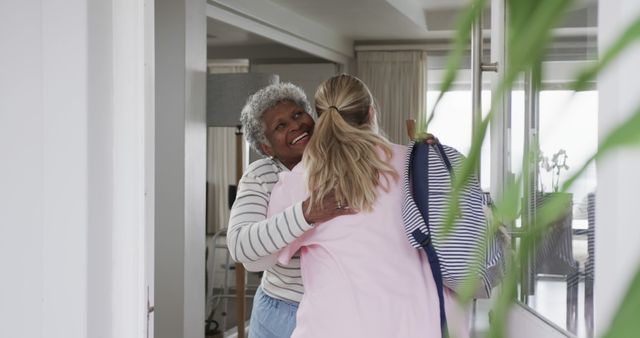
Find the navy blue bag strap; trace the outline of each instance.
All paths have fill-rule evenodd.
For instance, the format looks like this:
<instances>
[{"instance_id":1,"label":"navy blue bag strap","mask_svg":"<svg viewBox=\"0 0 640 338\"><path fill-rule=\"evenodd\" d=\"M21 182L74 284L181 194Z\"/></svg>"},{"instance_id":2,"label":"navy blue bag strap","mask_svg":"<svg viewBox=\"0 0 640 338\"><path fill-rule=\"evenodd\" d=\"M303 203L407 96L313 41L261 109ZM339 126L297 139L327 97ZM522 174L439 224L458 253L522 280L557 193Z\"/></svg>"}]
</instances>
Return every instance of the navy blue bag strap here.
<instances>
[{"instance_id":1,"label":"navy blue bag strap","mask_svg":"<svg viewBox=\"0 0 640 338\"><path fill-rule=\"evenodd\" d=\"M438 142L435 146L437 151L439 154L445 165L446 166L449 173L452 178L454 174L452 166L448 157L445 152L444 147L439 143Z\"/></svg>"},{"instance_id":2,"label":"navy blue bag strap","mask_svg":"<svg viewBox=\"0 0 640 338\"><path fill-rule=\"evenodd\" d=\"M417 142L414 146L412 151L409 171L412 187L413 197L427 227L429 234L424 234L417 228L412 234L414 238L426 252L433 276L437 289L439 303L440 317L440 321L442 337L449 337L448 332L444 299L444 289L442 275L439 260L431 239L431 231L429 227L428 201L429 193L428 183L429 161L429 144ZM451 173L450 165L448 158L444 161ZM441 150L443 155L445 151ZM438 146L442 147L439 143Z\"/></svg>"}]
</instances>

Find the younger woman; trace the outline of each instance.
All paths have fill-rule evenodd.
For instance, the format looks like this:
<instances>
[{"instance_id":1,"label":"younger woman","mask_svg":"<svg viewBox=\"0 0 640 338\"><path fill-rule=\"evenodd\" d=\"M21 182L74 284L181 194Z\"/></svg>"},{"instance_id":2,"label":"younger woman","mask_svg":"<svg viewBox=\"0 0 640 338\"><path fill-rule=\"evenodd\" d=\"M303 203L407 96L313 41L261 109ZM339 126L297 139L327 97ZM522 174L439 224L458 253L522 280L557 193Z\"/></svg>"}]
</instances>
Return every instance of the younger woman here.
<instances>
[{"instance_id":1,"label":"younger woman","mask_svg":"<svg viewBox=\"0 0 640 338\"><path fill-rule=\"evenodd\" d=\"M268 215L278 213L293 203L309 197L309 208L319 203L329 194L335 194L337 209L349 208L357 210L357 214L343 216L318 224L280 251L279 262L285 264L299 252L302 275L305 291L297 313L297 323L292 337L410 337L441 337L437 291L424 253L411 247L404 232L401 213L402 193L399 176L403 169L407 147L391 143L378 133L375 111L370 91L358 78L343 74L329 79L320 86L315 95L316 110L319 116L314 133L305 150L302 161L289 172L283 172L271 195ZM449 311L455 308L453 294L447 290L446 295L449 330L456 338L468 336L464 317Z\"/></svg>"}]
</instances>

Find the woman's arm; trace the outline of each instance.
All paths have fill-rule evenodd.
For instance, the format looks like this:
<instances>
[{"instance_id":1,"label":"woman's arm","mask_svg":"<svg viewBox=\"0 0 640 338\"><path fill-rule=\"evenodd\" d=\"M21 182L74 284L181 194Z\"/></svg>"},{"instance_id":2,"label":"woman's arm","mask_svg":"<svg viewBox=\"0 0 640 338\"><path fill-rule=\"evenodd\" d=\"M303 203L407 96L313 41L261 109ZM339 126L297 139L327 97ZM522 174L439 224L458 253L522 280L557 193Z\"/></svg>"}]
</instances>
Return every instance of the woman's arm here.
<instances>
[{"instance_id":1,"label":"woman's arm","mask_svg":"<svg viewBox=\"0 0 640 338\"><path fill-rule=\"evenodd\" d=\"M243 263L251 271L262 271L276 263L277 257L276 253L291 243L312 228L314 224L324 222L338 216L356 213L357 211L348 207L337 209L337 203L333 194L329 194L323 201L310 210L308 208L308 199L289 206L282 205L275 209L277 213L267 219L267 212L272 189L277 183L279 177L275 171L267 171L258 176L251 170L240 179L236 200L231 210L229 226L227 233L227 244L232 257L235 261ZM269 167L265 165L256 167L264 169Z\"/></svg>"},{"instance_id":2,"label":"woman's arm","mask_svg":"<svg viewBox=\"0 0 640 338\"><path fill-rule=\"evenodd\" d=\"M231 210L229 226L227 233L227 244L232 257L235 261L247 264L260 264L259 260L269 256L277 252L282 248L292 242L306 231L314 227L307 222L302 211L302 202L295 204L267 219L267 212L271 190L275 182L271 181L265 181L264 179L277 179L277 175L265 175L258 177L250 174L243 176L239 184L236 200Z\"/></svg>"}]
</instances>

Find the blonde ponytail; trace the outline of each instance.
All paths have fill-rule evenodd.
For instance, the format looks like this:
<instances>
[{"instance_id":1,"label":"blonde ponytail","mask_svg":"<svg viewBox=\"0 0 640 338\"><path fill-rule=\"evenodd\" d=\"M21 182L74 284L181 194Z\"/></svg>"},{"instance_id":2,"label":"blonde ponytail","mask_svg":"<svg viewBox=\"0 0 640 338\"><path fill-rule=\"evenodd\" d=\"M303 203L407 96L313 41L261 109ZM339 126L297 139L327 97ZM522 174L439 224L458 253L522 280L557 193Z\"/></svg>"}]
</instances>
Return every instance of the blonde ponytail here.
<instances>
[{"instance_id":1,"label":"blonde ponytail","mask_svg":"<svg viewBox=\"0 0 640 338\"><path fill-rule=\"evenodd\" d=\"M338 75L322 83L315 96L316 110L319 115L312 137L304 152L303 159L307 172L307 186L310 193L310 201L309 208L322 201L325 196L334 191L337 199L341 204L364 211L371 211L377 196L377 187L381 186L386 192L390 184L389 178L398 179L398 173L388 163L392 155L391 143L377 133L377 127L369 112L372 102L371 93L359 79L349 75Z\"/></svg>"}]
</instances>

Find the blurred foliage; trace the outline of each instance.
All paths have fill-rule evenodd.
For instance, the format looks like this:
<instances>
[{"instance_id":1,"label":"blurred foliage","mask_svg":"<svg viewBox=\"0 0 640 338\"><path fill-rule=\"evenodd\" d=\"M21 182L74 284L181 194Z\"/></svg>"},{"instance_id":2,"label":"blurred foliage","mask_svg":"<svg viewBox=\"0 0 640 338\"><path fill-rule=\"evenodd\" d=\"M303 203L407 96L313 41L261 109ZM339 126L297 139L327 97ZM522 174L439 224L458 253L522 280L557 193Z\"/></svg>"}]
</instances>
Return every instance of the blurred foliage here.
<instances>
[{"instance_id":1,"label":"blurred foliage","mask_svg":"<svg viewBox=\"0 0 640 338\"><path fill-rule=\"evenodd\" d=\"M471 148L459 174L454 177L451 202L446 220L446 227L451 228L460 208L458 203L461 191L477 170L481 147L484 141L489 123L497 113L497 106L505 94L511 91L518 76L525 72L530 72L538 89L542 78L540 65L551 41L553 30L574 4L574 0L539 0L535 1L507 0L508 21L507 26L507 67L500 77L500 82L492 94L490 111L474 130ZM506 317L510 308L515 302L521 268L517 264L525 261L534 252L535 246L549 225L563 213L566 207L563 198L553 196L536 210L536 215L526 227L527 231L523 233L519 245L507 259L508 268L502 283L502 287L493 309L489 337L505 337ZM435 109L442 98L451 88L468 47L473 23L482 13L487 4L487 0L473 0L463 11L458 22L452 51L448 59L447 67L438 98L428 118L419 115L417 123L417 136L425 135L431 122L435 116ZM580 169L565 181L558 191L566 192L593 161L605 159L613 150L623 147L640 146L640 107L600 142L597 152L587 161L579 165ZM640 16L621 33L610 47L600 53L601 58L579 73L572 85L573 90L583 90L623 52L631 45L640 40ZM640 268L604 337L636 337L640 331L640 320L636 320L640 313ZM521 185L528 178L519 175L516 180L507 186L501 199L496 202L496 223L513 224L521 215ZM530 165L537 165L537 161L529 160L538 158L538 149L530 149L531 153L524 156L523 173L527 172ZM473 292L462 292L464 300L469 301ZM495 231L496 227L494 223L490 228Z\"/></svg>"}]
</instances>

